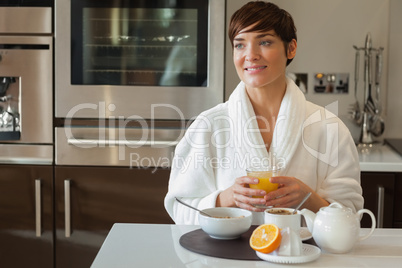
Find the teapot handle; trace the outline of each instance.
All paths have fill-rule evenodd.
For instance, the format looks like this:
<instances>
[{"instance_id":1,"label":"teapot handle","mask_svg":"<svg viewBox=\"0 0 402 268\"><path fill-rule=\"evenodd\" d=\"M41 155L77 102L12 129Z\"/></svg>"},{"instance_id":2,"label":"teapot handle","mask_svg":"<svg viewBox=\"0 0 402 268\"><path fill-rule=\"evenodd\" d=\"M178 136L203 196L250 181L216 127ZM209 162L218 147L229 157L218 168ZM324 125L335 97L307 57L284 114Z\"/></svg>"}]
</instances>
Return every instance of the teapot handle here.
<instances>
[{"instance_id":1,"label":"teapot handle","mask_svg":"<svg viewBox=\"0 0 402 268\"><path fill-rule=\"evenodd\" d=\"M372 224L370 232L366 235L364 236L360 236L358 240L359 241L365 240L366 239L371 236L374 231L376 227L376 220L374 215L370 210L366 209L362 209L358 211L357 214L361 220L362 216L362 214L365 213L369 214L371 218Z\"/></svg>"}]
</instances>

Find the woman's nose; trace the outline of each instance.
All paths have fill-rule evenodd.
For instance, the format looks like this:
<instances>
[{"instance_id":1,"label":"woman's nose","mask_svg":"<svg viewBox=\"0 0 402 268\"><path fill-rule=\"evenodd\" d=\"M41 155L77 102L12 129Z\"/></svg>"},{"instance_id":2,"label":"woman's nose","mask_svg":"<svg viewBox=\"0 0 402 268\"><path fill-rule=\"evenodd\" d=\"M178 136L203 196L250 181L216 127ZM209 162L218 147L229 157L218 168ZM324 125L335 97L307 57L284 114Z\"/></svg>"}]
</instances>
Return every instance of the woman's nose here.
<instances>
[{"instance_id":1,"label":"woman's nose","mask_svg":"<svg viewBox=\"0 0 402 268\"><path fill-rule=\"evenodd\" d=\"M254 61L259 59L260 57L260 56L259 52L257 48L253 46L249 46L246 52L246 60L249 61Z\"/></svg>"}]
</instances>

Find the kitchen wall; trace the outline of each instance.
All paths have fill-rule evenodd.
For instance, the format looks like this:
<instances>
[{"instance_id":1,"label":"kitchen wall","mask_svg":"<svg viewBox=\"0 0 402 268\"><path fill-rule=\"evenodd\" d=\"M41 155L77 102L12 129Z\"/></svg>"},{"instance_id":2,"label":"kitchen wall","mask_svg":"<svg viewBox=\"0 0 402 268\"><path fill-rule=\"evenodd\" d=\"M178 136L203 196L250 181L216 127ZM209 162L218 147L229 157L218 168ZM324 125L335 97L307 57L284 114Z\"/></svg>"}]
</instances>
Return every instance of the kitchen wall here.
<instances>
[{"instance_id":1,"label":"kitchen wall","mask_svg":"<svg viewBox=\"0 0 402 268\"><path fill-rule=\"evenodd\" d=\"M402 78L399 74L402 67L401 53L397 56L397 46L401 41L401 34L398 28L402 21L397 12L402 10L402 1L394 0L334 0L330 1L312 0L272 0L272 2L285 9L293 16L298 32L298 48L296 58L288 68L288 72L303 73L308 73L308 91L306 95L306 99L323 106L338 101L338 115L344 121L351 131L354 138L358 140L360 133L360 128L352 123L348 118L348 108L354 101L354 72L355 52L353 45L360 47L364 46L367 33L370 31L374 48L383 47L384 66L381 87L382 91L381 96L383 103L386 120L386 131L384 137L401 137L402 125L396 117L402 113L402 92L397 90ZM328 73L349 73L349 94L324 94L314 93L314 74L319 72ZM226 86L227 98L239 81L232 62L231 53L231 46L227 37L226 52ZM246 0L227 0L227 24L233 12L249 1ZM360 79L358 89L358 97L362 102L364 93L363 84L363 62L364 56L361 52ZM389 105L400 110L391 115Z\"/></svg>"},{"instance_id":2,"label":"kitchen wall","mask_svg":"<svg viewBox=\"0 0 402 268\"><path fill-rule=\"evenodd\" d=\"M402 138L402 122L401 118L402 110L402 52L400 48L402 41L402 30L401 32L402 18L401 14L402 8L402 1L398 0L390 0L390 18L389 41L388 86L387 105L388 103L387 112L386 130L385 137Z\"/></svg>"}]
</instances>

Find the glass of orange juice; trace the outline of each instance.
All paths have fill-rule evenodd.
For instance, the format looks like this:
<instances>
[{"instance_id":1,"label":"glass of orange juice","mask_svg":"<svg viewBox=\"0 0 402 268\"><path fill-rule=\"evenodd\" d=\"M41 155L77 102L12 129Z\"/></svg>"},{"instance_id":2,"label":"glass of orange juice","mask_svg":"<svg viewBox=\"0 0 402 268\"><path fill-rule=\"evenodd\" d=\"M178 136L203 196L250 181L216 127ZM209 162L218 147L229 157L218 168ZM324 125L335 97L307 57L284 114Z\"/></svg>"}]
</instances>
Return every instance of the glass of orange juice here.
<instances>
[{"instance_id":1,"label":"glass of orange juice","mask_svg":"<svg viewBox=\"0 0 402 268\"><path fill-rule=\"evenodd\" d=\"M270 178L275 176L279 176L280 170L279 168L275 167L251 167L246 169L247 175L249 177L259 178L259 183L255 184L249 184L249 187L253 189L258 189L266 191L266 193L268 193L277 189L278 189L278 184L276 183L272 183L270 182ZM263 196L252 196L255 198L263 198Z\"/></svg>"}]
</instances>

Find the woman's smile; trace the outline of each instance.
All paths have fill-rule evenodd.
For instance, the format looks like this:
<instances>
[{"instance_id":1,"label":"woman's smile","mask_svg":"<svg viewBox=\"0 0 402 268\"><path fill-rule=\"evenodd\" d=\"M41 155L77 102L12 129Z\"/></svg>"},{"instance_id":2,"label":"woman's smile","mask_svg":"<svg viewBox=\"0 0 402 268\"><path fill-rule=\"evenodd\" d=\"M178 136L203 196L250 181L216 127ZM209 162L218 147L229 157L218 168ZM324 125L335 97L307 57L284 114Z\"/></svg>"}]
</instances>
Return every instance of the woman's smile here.
<instances>
[{"instance_id":1,"label":"woman's smile","mask_svg":"<svg viewBox=\"0 0 402 268\"><path fill-rule=\"evenodd\" d=\"M256 66L246 67L245 70L251 73L256 72L258 72L267 68L267 66L265 65L263 66Z\"/></svg>"}]
</instances>

